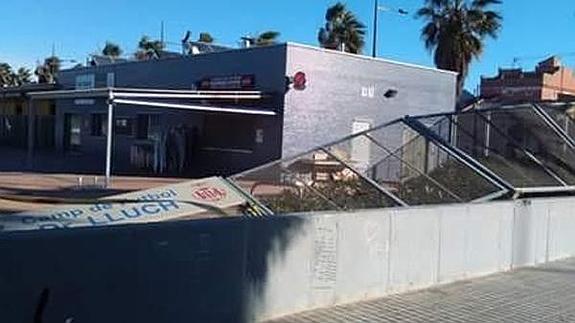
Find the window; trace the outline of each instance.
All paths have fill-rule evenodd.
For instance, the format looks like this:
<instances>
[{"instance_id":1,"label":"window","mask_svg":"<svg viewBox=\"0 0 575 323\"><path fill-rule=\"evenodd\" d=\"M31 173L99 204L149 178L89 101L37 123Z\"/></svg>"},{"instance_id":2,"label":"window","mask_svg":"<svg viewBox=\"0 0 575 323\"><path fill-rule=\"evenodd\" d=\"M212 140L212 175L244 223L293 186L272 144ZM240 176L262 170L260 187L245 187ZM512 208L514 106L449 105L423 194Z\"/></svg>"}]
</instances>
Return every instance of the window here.
<instances>
[{"instance_id":1,"label":"window","mask_svg":"<svg viewBox=\"0 0 575 323\"><path fill-rule=\"evenodd\" d=\"M241 115L206 115L203 134L203 146L211 148L231 149L252 150L255 144L256 139L255 120L253 117Z\"/></svg>"},{"instance_id":2,"label":"window","mask_svg":"<svg viewBox=\"0 0 575 323\"><path fill-rule=\"evenodd\" d=\"M95 87L95 75L93 74L86 74L84 75L80 75L76 76L75 81L75 88L76 90L85 89L90 89Z\"/></svg>"},{"instance_id":3,"label":"window","mask_svg":"<svg viewBox=\"0 0 575 323\"><path fill-rule=\"evenodd\" d=\"M107 132L107 115L102 113L94 113L91 117L91 135L94 136L105 136Z\"/></svg>"},{"instance_id":4,"label":"window","mask_svg":"<svg viewBox=\"0 0 575 323\"><path fill-rule=\"evenodd\" d=\"M133 118L119 117L115 119L115 125L114 130L115 134L120 135L132 136L133 134Z\"/></svg>"}]
</instances>

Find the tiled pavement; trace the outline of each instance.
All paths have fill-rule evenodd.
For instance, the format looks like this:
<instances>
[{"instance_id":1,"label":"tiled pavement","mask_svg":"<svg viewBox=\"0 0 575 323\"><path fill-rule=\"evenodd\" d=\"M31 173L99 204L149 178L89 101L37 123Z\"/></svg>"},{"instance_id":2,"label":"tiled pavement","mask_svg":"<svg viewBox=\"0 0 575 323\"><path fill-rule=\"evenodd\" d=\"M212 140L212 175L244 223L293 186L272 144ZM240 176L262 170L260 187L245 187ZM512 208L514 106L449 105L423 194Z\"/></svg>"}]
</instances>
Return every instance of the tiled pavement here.
<instances>
[{"instance_id":1,"label":"tiled pavement","mask_svg":"<svg viewBox=\"0 0 575 323\"><path fill-rule=\"evenodd\" d=\"M304 312L268 321L268 323L305 322L575 322L575 258L536 267L526 268L476 279L454 283L424 290L351 304Z\"/></svg>"}]
</instances>

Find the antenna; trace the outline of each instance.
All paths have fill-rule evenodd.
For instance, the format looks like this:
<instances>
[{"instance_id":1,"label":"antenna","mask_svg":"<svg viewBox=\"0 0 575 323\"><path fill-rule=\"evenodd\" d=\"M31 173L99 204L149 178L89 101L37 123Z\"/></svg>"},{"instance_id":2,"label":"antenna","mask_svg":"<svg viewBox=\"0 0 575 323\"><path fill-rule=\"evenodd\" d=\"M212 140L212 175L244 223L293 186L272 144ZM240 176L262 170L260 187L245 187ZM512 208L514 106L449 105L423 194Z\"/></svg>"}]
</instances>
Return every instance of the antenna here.
<instances>
[{"instance_id":1,"label":"antenna","mask_svg":"<svg viewBox=\"0 0 575 323\"><path fill-rule=\"evenodd\" d=\"M161 23L160 38L162 44L164 44L164 22L162 19Z\"/></svg>"}]
</instances>

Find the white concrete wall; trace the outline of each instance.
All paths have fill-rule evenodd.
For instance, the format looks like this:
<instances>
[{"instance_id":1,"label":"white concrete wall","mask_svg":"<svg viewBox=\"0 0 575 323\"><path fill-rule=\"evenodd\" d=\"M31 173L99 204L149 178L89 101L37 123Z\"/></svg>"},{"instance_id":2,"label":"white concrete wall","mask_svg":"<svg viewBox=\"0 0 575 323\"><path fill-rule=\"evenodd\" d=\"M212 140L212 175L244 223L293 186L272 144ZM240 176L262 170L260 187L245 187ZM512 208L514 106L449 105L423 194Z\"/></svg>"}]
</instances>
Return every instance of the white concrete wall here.
<instances>
[{"instance_id":1,"label":"white concrete wall","mask_svg":"<svg viewBox=\"0 0 575 323\"><path fill-rule=\"evenodd\" d=\"M289 247L279 255L270 254L268 261L269 269L266 287L255 313L255 319L265 319L308 309L358 301L508 270L521 266L527 266L568 257L575 256L575 215L571 212L575 206L575 198L554 198L477 204L363 211L351 213L319 214L306 215L304 223L290 242Z\"/></svg>"},{"instance_id":2,"label":"white concrete wall","mask_svg":"<svg viewBox=\"0 0 575 323\"><path fill-rule=\"evenodd\" d=\"M82 323L163 322L252 322L314 308L346 303L403 292L559 259L575 255L575 197L477 204L426 206L412 208L371 210L348 213L323 213L261 218L231 218L72 229L19 232L0 234L0 322L24 322L34 315L44 289L51 294L44 317L44 322L62 322L69 316Z\"/></svg>"}]
</instances>

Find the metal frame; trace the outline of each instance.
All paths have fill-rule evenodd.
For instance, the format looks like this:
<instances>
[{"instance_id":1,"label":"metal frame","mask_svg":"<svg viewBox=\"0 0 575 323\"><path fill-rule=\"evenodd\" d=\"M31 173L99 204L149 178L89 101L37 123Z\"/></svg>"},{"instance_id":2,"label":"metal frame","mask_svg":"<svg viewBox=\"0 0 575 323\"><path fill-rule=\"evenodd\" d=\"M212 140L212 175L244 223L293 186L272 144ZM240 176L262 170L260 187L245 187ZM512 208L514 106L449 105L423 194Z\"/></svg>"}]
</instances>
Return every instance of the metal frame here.
<instances>
[{"instance_id":1,"label":"metal frame","mask_svg":"<svg viewBox=\"0 0 575 323\"><path fill-rule=\"evenodd\" d=\"M341 210L345 209L343 208L338 204L330 199L326 196L320 191L307 183L302 179L298 176L298 174L293 172L286 168L280 163L280 168L287 173L295 178L299 181L307 188L316 194L338 210Z\"/></svg>"},{"instance_id":2,"label":"metal frame","mask_svg":"<svg viewBox=\"0 0 575 323\"><path fill-rule=\"evenodd\" d=\"M567 186L563 187L534 187L518 188L516 189L516 193L517 197L524 196L522 195L537 194L560 193L575 193L575 186Z\"/></svg>"},{"instance_id":3,"label":"metal frame","mask_svg":"<svg viewBox=\"0 0 575 323\"><path fill-rule=\"evenodd\" d=\"M404 160L398 156L392 151L384 146L368 134L363 135L377 146L384 150L390 156L397 158L400 162L416 172L420 175L426 178L453 197L458 201L463 202L462 198L457 195L430 176L408 162ZM380 162L384 160L383 158ZM387 159L387 157L384 158Z\"/></svg>"},{"instance_id":4,"label":"metal frame","mask_svg":"<svg viewBox=\"0 0 575 323\"><path fill-rule=\"evenodd\" d=\"M366 181L381 193L387 196L396 202L400 206L405 207L409 205L394 194L379 184L375 181L362 174L352 166L346 162L342 160L336 156L324 147L319 149L327 154L348 168L358 176L362 179Z\"/></svg>"},{"instance_id":5,"label":"metal frame","mask_svg":"<svg viewBox=\"0 0 575 323\"><path fill-rule=\"evenodd\" d=\"M445 140L434 133L418 120L417 120L408 116L403 119L405 124L412 129L433 142L442 148L449 154L463 163L472 169L490 182L503 190L510 191L514 191L514 187L489 169L459 149L445 142Z\"/></svg>"},{"instance_id":6,"label":"metal frame","mask_svg":"<svg viewBox=\"0 0 575 323\"><path fill-rule=\"evenodd\" d=\"M504 190L500 191L497 191L482 197L470 201L470 203L482 203L486 202L491 201L498 198L509 194L511 192L507 191L502 191Z\"/></svg>"},{"instance_id":7,"label":"metal frame","mask_svg":"<svg viewBox=\"0 0 575 323\"><path fill-rule=\"evenodd\" d=\"M481 119L490 126L488 129L493 129L512 143L516 147L521 151L531 160L543 169L547 174L555 179L559 184L564 185L568 185L559 176L550 169L542 162L532 153L527 150L515 140L507 135L502 131L487 118L477 111L470 111L459 114L458 116L465 114L473 114ZM464 133L471 137L474 136L463 128L457 121L452 118L449 118L449 122L454 126L456 130ZM488 146L484 146L485 152L490 151Z\"/></svg>"},{"instance_id":8,"label":"metal frame","mask_svg":"<svg viewBox=\"0 0 575 323\"><path fill-rule=\"evenodd\" d=\"M196 91L161 89L123 88L106 87L98 88L71 90L40 91L28 93L30 104L28 115L28 164L32 164L34 145L34 114L33 101L39 99L66 99L89 98L106 98L108 111L106 142L105 177L106 188L110 183L112 172L113 136L113 120L114 108L119 104L144 106L160 108L168 108L209 112L236 113L275 116L276 112L271 110L247 109L230 108L172 103L131 100L129 98L183 99L242 100L258 100L267 96L260 91Z\"/></svg>"},{"instance_id":9,"label":"metal frame","mask_svg":"<svg viewBox=\"0 0 575 323\"><path fill-rule=\"evenodd\" d=\"M575 142L556 122L545 110L536 104L524 104L520 105L510 105L487 108L488 109L475 110L458 113L453 112L445 113L438 113L412 117L408 118L418 120L428 118L445 116L450 118L451 123L458 123L452 119L460 114L475 113L485 120L485 117L480 112L492 112L520 110L530 110L534 112L536 116L540 118L559 138L563 140L570 149L575 150ZM515 196L521 195L520 192L528 192L529 194L542 193L570 191L573 186L569 186L562 178L549 168L533 154L517 143L513 139L512 142L518 147L532 160L542 167L544 171L565 186L536 187L530 188L522 188L512 187L515 192ZM502 133L500 129L487 120L491 127L500 133ZM451 146L458 150L453 143ZM474 158L467 156L473 160ZM456 129L460 130L458 126Z\"/></svg>"},{"instance_id":10,"label":"metal frame","mask_svg":"<svg viewBox=\"0 0 575 323\"><path fill-rule=\"evenodd\" d=\"M189 93L171 93L173 92L163 93L133 92L114 92L116 98L152 98L175 99L230 99L234 100L241 99L254 99L254 100L263 98L261 94L230 94L224 93L220 94L202 93L197 93L193 92Z\"/></svg>"},{"instance_id":11,"label":"metal frame","mask_svg":"<svg viewBox=\"0 0 575 323\"><path fill-rule=\"evenodd\" d=\"M223 178L223 182L230 186L230 188L231 188L244 197L249 201L253 203L263 210L263 211L268 214L265 215L274 215L274 212L271 210L257 199L243 189L243 188L227 178Z\"/></svg>"},{"instance_id":12,"label":"metal frame","mask_svg":"<svg viewBox=\"0 0 575 323\"><path fill-rule=\"evenodd\" d=\"M317 146L313 148L297 154L280 159L284 161L294 160L303 157L321 149L323 147L333 146L354 138L366 133L399 123L402 121L402 117L383 124L377 126L364 131L352 134L339 139L320 146ZM259 170L264 169L278 162L279 161L272 161L240 173L231 176L229 178L240 177L246 174L254 172Z\"/></svg>"},{"instance_id":13,"label":"metal frame","mask_svg":"<svg viewBox=\"0 0 575 323\"><path fill-rule=\"evenodd\" d=\"M105 179L106 187L108 187L110 183L111 176L112 158L113 148L112 150L114 128L113 127L113 115L115 103L114 102L114 93L110 90L108 93L108 103L107 101L108 109L106 139L106 150L105 173Z\"/></svg>"},{"instance_id":14,"label":"metal frame","mask_svg":"<svg viewBox=\"0 0 575 323\"><path fill-rule=\"evenodd\" d=\"M227 108L201 105L178 104L176 103L154 102L150 102L134 100L118 99L113 99L114 104L136 105L160 108L170 108L184 110L188 110L208 112L234 113L243 114L262 115L273 116L277 115L275 111L270 110L250 109Z\"/></svg>"},{"instance_id":15,"label":"metal frame","mask_svg":"<svg viewBox=\"0 0 575 323\"><path fill-rule=\"evenodd\" d=\"M561 177L548 167L531 152L518 143L516 140L506 134L500 129L495 125L487 118L477 111L474 110L473 113L478 116L483 120L490 125L490 129L493 128L496 132L504 137L511 142L522 151L534 162L540 166L547 174L551 176L564 186L569 186ZM456 127L460 127L455 120Z\"/></svg>"},{"instance_id":16,"label":"metal frame","mask_svg":"<svg viewBox=\"0 0 575 323\"><path fill-rule=\"evenodd\" d=\"M30 98L45 99L69 99L88 97L107 97L110 91L114 92L116 98L123 97L149 97L206 99L260 99L268 95L260 91L228 91L224 90L220 91L211 90L207 91L185 90L159 89L131 88L103 87L99 88L68 90L39 91L27 93Z\"/></svg>"},{"instance_id":17,"label":"metal frame","mask_svg":"<svg viewBox=\"0 0 575 323\"><path fill-rule=\"evenodd\" d=\"M411 129L423 137L432 142L449 155L454 158L499 189L498 191L489 194L483 197L470 201L474 203L493 199L514 192L514 187L487 168L460 150L445 142L442 138L438 138L433 132L420 122L411 117L406 116L358 133L349 135L345 137L324 145L309 150L291 157L265 164L241 173L228 177L231 182L246 175L271 166L278 163L296 160L317 151L321 151L340 163L376 189L399 205L405 207L410 205L376 182L364 175L353 166L335 155L329 151L329 147L335 146L349 140L363 136L377 143L380 148L381 146L374 138L370 138L369 133L400 123ZM444 190L450 195L456 197L458 201L462 201L462 199L439 183L439 187ZM433 116L451 116L453 113L440 113ZM402 163L406 163L405 161L394 154L389 155L399 159ZM428 176L424 176L428 179L431 179L433 183L437 185L438 183ZM418 173L422 172L415 168Z\"/></svg>"},{"instance_id":18,"label":"metal frame","mask_svg":"<svg viewBox=\"0 0 575 323\"><path fill-rule=\"evenodd\" d=\"M575 142L565 131L561 126L557 124L555 120L542 108L536 104L532 104L531 106L534 111L547 123L550 128L552 128L555 133L568 144L571 149L575 149Z\"/></svg>"}]
</instances>

